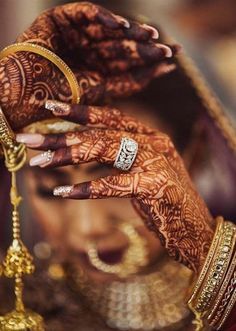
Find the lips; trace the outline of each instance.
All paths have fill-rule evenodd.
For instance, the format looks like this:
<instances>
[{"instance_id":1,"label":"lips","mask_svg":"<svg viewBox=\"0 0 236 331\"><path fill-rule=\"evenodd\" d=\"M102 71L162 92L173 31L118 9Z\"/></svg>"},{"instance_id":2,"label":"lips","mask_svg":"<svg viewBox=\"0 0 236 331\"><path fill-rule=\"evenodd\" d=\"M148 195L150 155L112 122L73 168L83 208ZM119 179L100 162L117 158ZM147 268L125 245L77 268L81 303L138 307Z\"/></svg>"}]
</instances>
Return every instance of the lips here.
<instances>
[{"instance_id":1,"label":"lips","mask_svg":"<svg viewBox=\"0 0 236 331\"><path fill-rule=\"evenodd\" d=\"M111 251L98 252L98 255L101 260L106 263L111 264L115 264L121 262L125 249L121 249L117 250Z\"/></svg>"},{"instance_id":2,"label":"lips","mask_svg":"<svg viewBox=\"0 0 236 331\"><path fill-rule=\"evenodd\" d=\"M102 261L108 264L116 264L121 262L122 258L127 247L124 247L122 248L111 250L98 251L98 255L101 260ZM87 252L77 251L76 253L74 250L73 255L73 260L78 260L77 264L78 263L80 264L82 263L86 268L93 269L93 270L96 269L97 270L91 263L88 257L88 256Z\"/></svg>"}]
</instances>

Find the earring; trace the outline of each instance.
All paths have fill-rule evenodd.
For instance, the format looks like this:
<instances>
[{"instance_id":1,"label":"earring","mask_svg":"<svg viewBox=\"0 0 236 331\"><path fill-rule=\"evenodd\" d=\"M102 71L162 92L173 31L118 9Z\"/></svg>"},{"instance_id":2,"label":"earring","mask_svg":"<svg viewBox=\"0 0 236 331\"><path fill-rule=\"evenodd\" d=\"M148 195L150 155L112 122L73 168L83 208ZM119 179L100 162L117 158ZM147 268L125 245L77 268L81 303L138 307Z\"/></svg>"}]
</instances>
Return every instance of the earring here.
<instances>
[{"instance_id":1,"label":"earring","mask_svg":"<svg viewBox=\"0 0 236 331\"><path fill-rule=\"evenodd\" d=\"M127 223L122 223L119 228L128 238L129 242L129 246L124 254L121 262L114 265L108 264L102 261L99 257L96 243L90 242L88 246L88 256L91 264L97 269L106 273L111 273L116 275L121 278L125 278L130 275L134 274L142 267L148 264L148 257L147 242L136 230L131 224Z\"/></svg>"}]
</instances>

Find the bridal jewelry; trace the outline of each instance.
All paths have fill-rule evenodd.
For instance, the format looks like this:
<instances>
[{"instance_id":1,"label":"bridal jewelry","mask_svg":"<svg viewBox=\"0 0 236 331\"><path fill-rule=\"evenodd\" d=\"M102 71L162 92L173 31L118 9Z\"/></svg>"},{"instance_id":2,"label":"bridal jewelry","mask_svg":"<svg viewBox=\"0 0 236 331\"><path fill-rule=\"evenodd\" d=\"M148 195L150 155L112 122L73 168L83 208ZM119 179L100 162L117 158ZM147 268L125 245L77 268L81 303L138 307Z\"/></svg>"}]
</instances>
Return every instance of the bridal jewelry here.
<instances>
[{"instance_id":1,"label":"bridal jewelry","mask_svg":"<svg viewBox=\"0 0 236 331\"><path fill-rule=\"evenodd\" d=\"M135 160L138 150L138 143L134 140L130 138L122 138L121 141L120 147L115 160L114 165L115 168L120 169L124 171L128 171L132 166Z\"/></svg>"},{"instance_id":2,"label":"bridal jewelry","mask_svg":"<svg viewBox=\"0 0 236 331\"><path fill-rule=\"evenodd\" d=\"M191 316L188 308L185 302L186 291L191 280L192 274L190 270L167 257L158 262L158 266L156 271L147 275L134 275L126 279L103 284L99 284L91 280L83 270L77 264L73 265L68 265L64 268L69 283L74 291L82 294L85 302L92 311L98 313L103 319L109 327L120 330L143 330L147 331L156 330L167 330L171 331L178 330L187 330L187 325L190 325Z\"/></svg>"},{"instance_id":3,"label":"bridal jewelry","mask_svg":"<svg viewBox=\"0 0 236 331\"><path fill-rule=\"evenodd\" d=\"M91 263L95 267L99 270L108 273L112 273L117 275L121 278L124 278L128 276L137 272L142 267L148 264L148 260L147 243L145 239L141 236L131 224L126 223L122 223L119 228L127 237L129 241L129 246L124 254L120 263L116 264L108 264L102 261L99 257L98 251L95 243L91 242L88 247L88 256Z\"/></svg>"},{"instance_id":4,"label":"bridal jewelry","mask_svg":"<svg viewBox=\"0 0 236 331\"><path fill-rule=\"evenodd\" d=\"M15 143L14 135L0 107L0 142L2 146L5 158L5 164L11 175L11 185L10 198L13 210L12 213L12 233L13 238L12 243L8 249L7 254L1 266L1 275L15 279L15 309L4 316L0 316L0 331L42 331L44 330L42 317L34 312L25 309L23 301L23 276L27 274L32 274L34 270L33 259L29 252L21 240L20 227L20 222L18 208L22 198L18 195L16 179L16 172L24 165L26 158L25 146Z\"/></svg>"}]
</instances>

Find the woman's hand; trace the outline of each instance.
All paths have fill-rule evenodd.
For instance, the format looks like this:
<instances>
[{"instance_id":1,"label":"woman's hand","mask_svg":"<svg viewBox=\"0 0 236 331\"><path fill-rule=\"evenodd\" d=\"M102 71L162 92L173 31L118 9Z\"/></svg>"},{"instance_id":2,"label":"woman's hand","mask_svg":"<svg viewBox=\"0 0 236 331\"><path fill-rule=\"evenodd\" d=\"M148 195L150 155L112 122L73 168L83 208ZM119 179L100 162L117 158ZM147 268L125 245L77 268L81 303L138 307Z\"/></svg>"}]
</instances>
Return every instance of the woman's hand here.
<instances>
[{"instance_id":1,"label":"woman's hand","mask_svg":"<svg viewBox=\"0 0 236 331\"><path fill-rule=\"evenodd\" d=\"M94 4L86 2L80 2L56 7L43 12L25 32L17 38L17 42L29 42L38 44L51 50L58 55L71 67L80 85L82 94L81 100L83 104L94 104L103 102L108 97L115 97L129 95L142 89L154 78L173 70L175 66L166 60L177 52L177 46L168 46L156 42L158 35L157 30L149 26L132 22L114 14L103 8ZM18 129L32 122L48 117L49 113L42 110L47 99L58 99L65 102L71 102L71 93L68 83L63 75L51 62L39 55L28 52L17 52L0 61L0 103L12 127Z\"/></svg>"},{"instance_id":2,"label":"woman's hand","mask_svg":"<svg viewBox=\"0 0 236 331\"><path fill-rule=\"evenodd\" d=\"M26 143L28 147L44 150L53 150L50 158L45 153L35 157L30 162L32 166L55 167L96 161L100 163L113 164L120 146L121 137L130 137L139 143L138 154L130 171L99 179L70 186L55 188L54 195L60 195L64 198L81 199L100 199L114 197L131 198L137 210L144 219L148 227L157 233L162 243L167 249L170 256L183 263L193 270L198 271L206 257L213 234L212 225L213 221L205 204L196 191L189 177L182 160L178 154L168 136L162 133L152 130L128 115L122 114L118 109L113 109L75 105L71 106L49 101L46 106L55 115L67 120L82 124L87 126L87 131L62 134L38 135L29 135L25 134L16 136L19 142Z\"/></svg>"}]
</instances>

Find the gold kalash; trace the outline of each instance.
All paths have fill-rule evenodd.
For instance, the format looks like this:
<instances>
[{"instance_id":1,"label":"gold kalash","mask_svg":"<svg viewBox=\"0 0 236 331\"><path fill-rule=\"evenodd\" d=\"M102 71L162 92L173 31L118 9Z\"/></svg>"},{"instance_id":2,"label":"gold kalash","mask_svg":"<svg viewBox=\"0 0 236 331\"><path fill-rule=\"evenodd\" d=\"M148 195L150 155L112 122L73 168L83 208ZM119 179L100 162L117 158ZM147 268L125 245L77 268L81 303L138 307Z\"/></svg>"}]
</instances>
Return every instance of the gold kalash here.
<instances>
[{"instance_id":1,"label":"gold kalash","mask_svg":"<svg viewBox=\"0 0 236 331\"><path fill-rule=\"evenodd\" d=\"M12 207L12 242L8 250L5 258L0 268L0 276L4 276L10 278L14 278L15 282L14 293L15 291L15 306L14 310L4 316L0 317L0 331L44 331L44 325L43 318L36 313L25 308L23 301L23 276L28 275L33 273L35 268L33 262L33 258L26 247L22 242L20 230L20 220L18 208L22 199L17 190L16 175L17 171L21 169L25 163L26 159L26 151L25 146L16 142L14 133L13 133L1 108L0 109L0 141L5 159L5 164L8 170L11 174L11 182L10 199ZM17 52L22 51L29 51L45 57L55 65L65 76L71 89L73 102L78 103L80 98L79 87L76 79L70 68L55 54L49 50L41 46L28 43L20 43L9 46L0 52L0 59Z\"/></svg>"}]
</instances>

